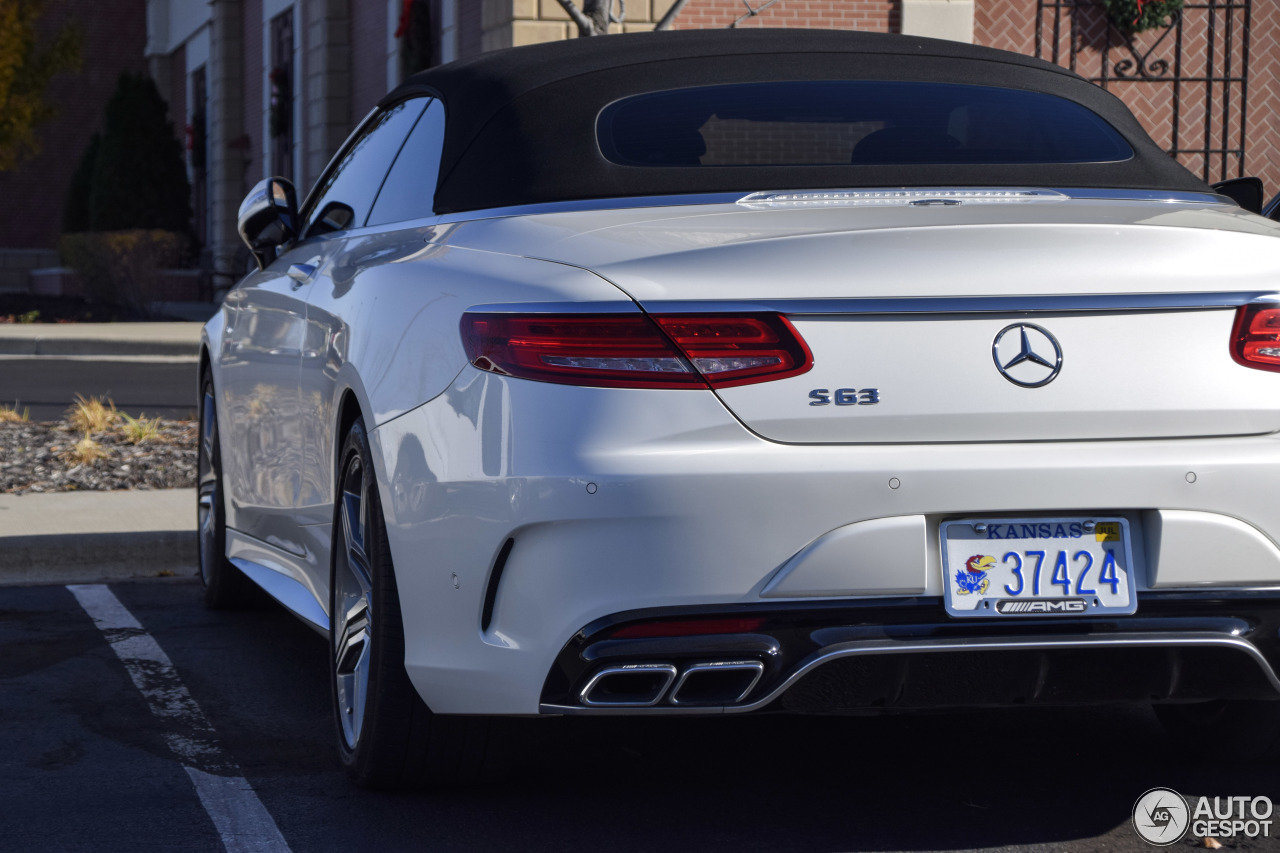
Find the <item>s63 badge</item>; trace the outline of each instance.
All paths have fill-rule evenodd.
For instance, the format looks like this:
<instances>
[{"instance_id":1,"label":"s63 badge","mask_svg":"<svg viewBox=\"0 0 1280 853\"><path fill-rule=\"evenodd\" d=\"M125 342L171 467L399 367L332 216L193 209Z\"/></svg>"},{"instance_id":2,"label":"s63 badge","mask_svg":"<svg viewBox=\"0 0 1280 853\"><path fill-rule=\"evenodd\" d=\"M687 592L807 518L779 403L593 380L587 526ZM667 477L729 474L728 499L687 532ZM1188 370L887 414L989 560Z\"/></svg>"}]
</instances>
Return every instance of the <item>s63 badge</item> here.
<instances>
[{"instance_id":1,"label":"s63 badge","mask_svg":"<svg viewBox=\"0 0 1280 853\"><path fill-rule=\"evenodd\" d=\"M819 388L809 391L810 406L825 406L833 403L837 406L874 405L880 402L879 388L838 388L833 391L826 388Z\"/></svg>"}]
</instances>

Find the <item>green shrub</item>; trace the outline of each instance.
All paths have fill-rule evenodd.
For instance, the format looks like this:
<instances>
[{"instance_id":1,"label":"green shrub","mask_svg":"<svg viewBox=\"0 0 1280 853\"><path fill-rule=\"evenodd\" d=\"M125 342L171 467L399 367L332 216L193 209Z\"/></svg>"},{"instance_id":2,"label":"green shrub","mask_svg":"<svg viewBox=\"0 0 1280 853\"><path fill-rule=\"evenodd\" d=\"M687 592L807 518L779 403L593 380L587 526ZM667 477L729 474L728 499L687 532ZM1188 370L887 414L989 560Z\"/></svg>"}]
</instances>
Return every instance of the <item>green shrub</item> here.
<instances>
[{"instance_id":1,"label":"green shrub","mask_svg":"<svg viewBox=\"0 0 1280 853\"><path fill-rule=\"evenodd\" d=\"M73 174L64 203L62 229L63 233L76 233L90 230L90 212L89 201L92 191L94 170L101 139L100 134L94 133Z\"/></svg>"},{"instance_id":2,"label":"green shrub","mask_svg":"<svg viewBox=\"0 0 1280 853\"><path fill-rule=\"evenodd\" d=\"M182 149L168 115L168 108L150 77L123 73L106 107L102 134L94 134L73 175L64 207L63 231L68 237L86 232L167 232L178 236L182 252L167 263L175 267L193 255L195 249L191 226L190 190ZM151 237L138 246L126 247L129 241L100 244L90 240L64 240L64 261L85 275L87 287L104 296L109 293L133 303L129 288L120 289L125 277L122 270L109 274L98 267L109 260L108 246L117 256L140 262L139 255L168 254L168 237L158 243Z\"/></svg>"},{"instance_id":3,"label":"green shrub","mask_svg":"<svg viewBox=\"0 0 1280 853\"><path fill-rule=\"evenodd\" d=\"M103 132L94 164L89 202L90 231L118 231L130 229L164 230L187 234L191 223L190 187L186 174L181 145L168 118L168 108L151 79L142 75L123 73L106 108Z\"/></svg>"},{"instance_id":4,"label":"green shrub","mask_svg":"<svg viewBox=\"0 0 1280 853\"><path fill-rule=\"evenodd\" d=\"M157 229L133 229L111 232L66 234L61 238L60 250L63 263L75 270L81 278L87 296L94 301L125 306L144 317L148 316L148 305L155 299L161 270L176 266L183 256L186 245L185 235Z\"/></svg>"}]
</instances>

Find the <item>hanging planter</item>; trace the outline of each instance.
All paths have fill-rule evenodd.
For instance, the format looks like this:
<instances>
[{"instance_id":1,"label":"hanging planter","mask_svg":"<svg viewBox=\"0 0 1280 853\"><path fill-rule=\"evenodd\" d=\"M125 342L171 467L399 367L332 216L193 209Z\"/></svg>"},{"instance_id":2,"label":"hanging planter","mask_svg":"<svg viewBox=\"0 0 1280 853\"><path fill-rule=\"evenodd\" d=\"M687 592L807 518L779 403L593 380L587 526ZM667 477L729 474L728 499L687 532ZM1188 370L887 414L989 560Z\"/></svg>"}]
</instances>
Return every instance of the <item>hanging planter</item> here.
<instances>
[{"instance_id":1,"label":"hanging planter","mask_svg":"<svg viewBox=\"0 0 1280 853\"><path fill-rule=\"evenodd\" d=\"M1124 34L1131 35L1153 29L1169 27L1183 7L1185 0L1102 0L1107 15L1112 24Z\"/></svg>"}]
</instances>

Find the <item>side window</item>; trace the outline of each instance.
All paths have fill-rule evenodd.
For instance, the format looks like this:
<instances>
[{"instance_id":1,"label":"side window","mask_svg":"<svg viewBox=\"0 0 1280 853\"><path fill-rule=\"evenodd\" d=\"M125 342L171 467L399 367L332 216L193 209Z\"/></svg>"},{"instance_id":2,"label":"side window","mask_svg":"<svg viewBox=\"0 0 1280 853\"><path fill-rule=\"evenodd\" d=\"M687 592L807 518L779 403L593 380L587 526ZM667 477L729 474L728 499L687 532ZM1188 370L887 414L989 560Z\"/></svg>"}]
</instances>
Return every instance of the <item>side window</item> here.
<instances>
[{"instance_id":1,"label":"side window","mask_svg":"<svg viewBox=\"0 0 1280 853\"><path fill-rule=\"evenodd\" d=\"M433 203L444 140L445 112L443 103L437 99L432 101L414 128L396 160L378 196L368 220L367 225L378 225L433 216Z\"/></svg>"},{"instance_id":2,"label":"side window","mask_svg":"<svg viewBox=\"0 0 1280 853\"><path fill-rule=\"evenodd\" d=\"M321 178L303 215L305 226L304 237L360 227L366 218L389 167L410 131L422 113L428 99L420 98L403 102L376 114L346 146L341 156Z\"/></svg>"}]
</instances>

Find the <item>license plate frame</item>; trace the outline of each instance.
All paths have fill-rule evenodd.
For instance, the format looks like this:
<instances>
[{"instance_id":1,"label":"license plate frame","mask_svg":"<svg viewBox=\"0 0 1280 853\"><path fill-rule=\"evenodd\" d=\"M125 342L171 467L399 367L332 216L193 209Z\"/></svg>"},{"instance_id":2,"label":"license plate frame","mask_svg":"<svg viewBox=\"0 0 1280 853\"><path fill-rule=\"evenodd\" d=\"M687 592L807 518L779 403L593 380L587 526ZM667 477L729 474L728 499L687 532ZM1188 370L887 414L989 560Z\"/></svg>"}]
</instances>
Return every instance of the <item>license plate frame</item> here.
<instances>
[{"instance_id":1,"label":"license plate frame","mask_svg":"<svg viewBox=\"0 0 1280 853\"><path fill-rule=\"evenodd\" d=\"M972 517L941 522L939 530L946 610L951 617L966 618L1062 617L1083 618L1133 614L1137 610L1136 577L1129 520L1120 515L1070 515L1043 517Z\"/></svg>"}]
</instances>

